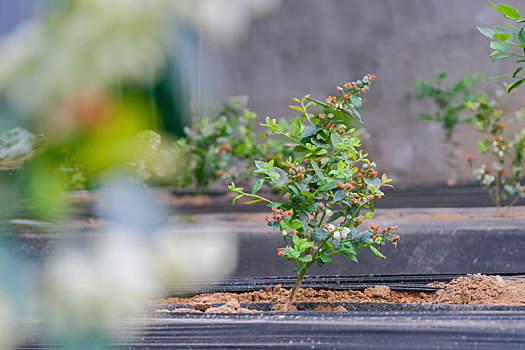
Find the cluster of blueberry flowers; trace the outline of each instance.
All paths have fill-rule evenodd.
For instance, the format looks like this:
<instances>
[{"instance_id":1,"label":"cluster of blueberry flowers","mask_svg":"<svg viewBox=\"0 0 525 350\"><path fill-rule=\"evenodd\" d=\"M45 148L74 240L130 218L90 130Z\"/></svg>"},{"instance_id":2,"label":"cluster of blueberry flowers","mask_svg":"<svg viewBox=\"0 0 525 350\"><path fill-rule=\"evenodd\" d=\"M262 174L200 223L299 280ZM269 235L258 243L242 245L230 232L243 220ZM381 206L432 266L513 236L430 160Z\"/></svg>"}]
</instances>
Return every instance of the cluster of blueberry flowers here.
<instances>
[{"instance_id":1,"label":"cluster of blueberry flowers","mask_svg":"<svg viewBox=\"0 0 525 350\"><path fill-rule=\"evenodd\" d=\"M337 126L333 120L329 120L333 118L333 114L329 112L328 116L328 120L324 126L325 129L330 130L337 127L337 132L340 133L344 133L346 130L346 125L342 124L337 124ZM317 116L322 120L327 117L325 114L321 113ZM323 126L323 122L319 125Z\"/></svg>"},{"instance_id":2,"label":"cluster of blueberry flowers","mask_svg":"<svg viewBox=\"0 0 525 350\"><path fill-rule=\"evenodd\" d=\"M268 216L265 217L266 222L267 220L268 226L272 226L274 222L278 222L282 220L290 220L292 215L293 215L293 210L291 209L287 211L285 211L282 209L277 209L276 207L272 207L273 217L273 219Z\"/></svg>"},{"instance_id":3,"label":"cluster of blueberry flowers","mask_svg":"<svg viewBox=\"0 0 525 350\"><path fill-rule=\"evenodd\" d=\"M491 175L489 170L487 169L485 164L483 164L479 167L474 170L475 177L476 175L476 180L480 181L482 185L488 186L492 184L495 180L495 176Z\"/></svg>"},{"instance_id":4,"label":"cluster of blueberry flowers","mask_svg":"<svg viewBox=\"0 0 525 350\"><path fill-rule=\"evenodd\" d=\"M338 86L337 89L343 93L342 97L342 101L337 101L340 99L335 96L329 96L325 101L330 104L330 107L334 108L340 108L344 104L351 103L351 95L356 95L367 92L369 90L371 82L375 79L375 75L367 74L360 80L345 83L342 87Z\"/></svg>"},{"instance_id":5,"label":"cluster of blueberry flowers","mask_svg":"<svg viewBox=\"0 0 525 350\"><path fill-rule=\"evenodd\" d=\"M305 167L298 165L300 166L296 166L292 163L289 163L289 171L290 175L289 177L298 181L300 181L305 178L306 169Z\"/></svg>"},{"instance_id":6,"label":"cluster of blueberry flowers","mask_svg":"<svg viewBox=\"0 0 525 350\"><path fill-rule=\"evenodd\" d=\"M495 136L491 138L492 144L492 151L500 160L504 157L506 149L507 149L507 145L505 141L502 136ZM513 144L509 144L510 147Z\"/></svg>"}]
</instances>

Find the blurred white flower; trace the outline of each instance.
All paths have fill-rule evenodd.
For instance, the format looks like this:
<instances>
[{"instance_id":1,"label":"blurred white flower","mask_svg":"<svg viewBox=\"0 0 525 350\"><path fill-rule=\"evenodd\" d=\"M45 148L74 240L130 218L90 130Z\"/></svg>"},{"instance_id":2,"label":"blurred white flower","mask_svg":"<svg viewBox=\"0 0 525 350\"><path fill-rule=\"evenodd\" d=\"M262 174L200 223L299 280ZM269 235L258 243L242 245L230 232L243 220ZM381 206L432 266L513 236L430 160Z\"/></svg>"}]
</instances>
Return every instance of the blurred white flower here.
<instances>
[{"instance_id":1,"label":"blurred white flower","mask_svg":"<svg viewBox=\"0 0 525 350\"><path fill-rule=\"evenodd\" d=\"M178 282L189 283L221 278L233 272L237 263L237 241L226 228L217 223L204 226L197 224L193 224L183 227L167 227L155 233L152 251L152 257L155 271L160 282L165 285L172 285Z\"/></svg>"},{"instance_id":2,"label":"blurred white flower","mask_svg":"<svg viewBox=\"0 0 525 350\"><path fill-rule=\"evenodd\" d=\"M129 232L118 229L113 229L102 235L90 249L66 248L47 263L43 272L43 284L41 294L41 306L53 332L62 336L69 336L74 333L95 330L107 334L113 332L115 323L121 318L140 316L144 309L144 303L148 297L157 297L151 294L155 285L154 275L149 262L149 254Z\"/></svg>"},{"instance_id":3,"label":"blurred white flower","mask_svg":"<svg viewBox=\"0 0 525 350\"><path fill-rule=\"evenodd\" d=\"M0 43L0 92L20 115L44 115L75 93L85 89L102 90L113 89L122 82L150 86L155 82L167 59L167 54L173 51L173 45L177 43L177 28L189 25L197 26L214 40L225 41L233 40L245 32L252 17L264 14L277 6L279 0L157 0L153 1L135 0L85 0L71 2L70 6L54 9L51 17L30 21L20 26Z\"/></svg>"},{"instance_id":4,"label":"blurred white flower","mask_svg":"<svg viewBox=\"0 0 525 350\"><path fill-rule=\"evenodd\" d=\"M279 5L280 0L202 0L196 1L197 23L204 33L220 41L231 41L238 38L241 35L245 33L252 17L264 15Z\"/></svg>"},{"instance_id":5,"label":"blurred white flower","mask_svg":"<svg viewBox=\"0 0 525 350\"><path fill-rule=\"evenodd\" d=\"M488 186L492 184L494 182L495 178L494 176L488 174L484 176L481 182L483 183L481 184Z\"/></svg>"}]
</instances>

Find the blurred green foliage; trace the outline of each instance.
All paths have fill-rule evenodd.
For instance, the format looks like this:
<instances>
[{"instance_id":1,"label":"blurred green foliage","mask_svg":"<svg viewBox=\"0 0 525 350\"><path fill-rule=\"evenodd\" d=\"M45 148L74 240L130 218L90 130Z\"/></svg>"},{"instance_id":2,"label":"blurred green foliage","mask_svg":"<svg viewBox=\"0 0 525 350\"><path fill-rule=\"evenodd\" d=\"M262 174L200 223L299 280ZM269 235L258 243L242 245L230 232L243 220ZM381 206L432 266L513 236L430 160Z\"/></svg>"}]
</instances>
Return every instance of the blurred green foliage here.
<instances>
[{"instance_id":1,"label":"blurred green foliage","mask_svg":"<svg viewBox=\"0 0 525 350\"><path fill-rule=\"evenodd\" d=\"M459 161L458 160L458 148L460 144L455 138L455 132L458 125L472 122L469 118L469 113L466 113L466 103L474 100L479 97L486 96L485 92L472 92L472 85L483 78L482 74L477 73L461 78L446 85L445 80L449 73L445 71L441 71L436 74L431 82L426 82L420 77L414 82L415 88L414 93L417 98L422 99L431 99L436 107L434 114L423 113L418 115L420 119L428 121L440 123L445 133L445 143L447 147L447 159L449 170L448 184L453 185L457 183L457 177Z\"/></svg>"},{"instance_id":2,"label":"blurred green foliage","mask_svg":"<svg viewBox=\"0 0 525 350\"><path fill-rule=\"evenodd\" d=\"M189 161L186 166L178 184L180 186L194 186L197 191L207 188L216 181L229 182L233 180L248 180L253 169L252 158L259 157L281 161L291 155L292 147L287 146L277 139L269 139L261 133L256 133L256 126L257 114L248 109L248 98L244 96L235 96L227 99L224 103L221 110L215 118L195 116L192 122L192 126L185 129L186 138L178 141L176 147L189 153Z\"/></svg>"},{"instance_id":3,"label":"blurred green foliage","mask_svg":"<svg viewBox=\"0 0 525 350\"><path fill-rule=\"evenodd\" d=\"M514 83L506 85L508 94L516 88L525 82L525 76L520 74L525 66L525 26L522 24L525 23L525 18L522 18L519 11L515 8L509 5L504 4L496 5L489 1L492 7L501 13L505 18L513 21L514 23L507 22L507 27L495 26L491 29L486 27L477 27L482 34L491 39L495 40L490 43L490 48L494 51L489 55L493 62L502 59L515 59L516 67L512 74L505 74L490 78L493 79L504 77L514 79Z\"/></svg>"},{"instance_id":4,"label":"blurred green foliage","mask_svg":"<svg viewBox=\"0 0 525 350\"><path fill-rule=\"evenodd\" d=\"M492 164L480 163L473 156L467 155L467 160L481 186L486 190L494 204L497 216L505 216L509 210L520 198L525 197L525 187L522 183L523 171L525 164L525 128L519 126L525 118L525 109L517 110L511 118L505 117L503 111L498 108L502 98L490 99L480 98L466 104L474 115L474 124L477 130L483 134L483 138L477 142L480 154L489 154L493 160ZM504 201L508 201L505 209L501 211Z\"/></svg>"},{"instance_id":5,"label":"blurred green foliage","mask_svg":"<svg viewBox=\"0 0 525 350\"><path fill-rule=\"evenodd\" d=\"M472 91L471 87L475 83L480 81L484 78L481 73L473 73L472 75L461 78L457 81L453 81L447 86L444 81L448 77L449 73L445 71L441 71L436 74L431 82L426 82L420 76L415 82L415 88L414 93L417 98L422 99L431 99L437 108L434 114L419 114L418 116L423 120L431 121L441 123L444 130L448 133L453 133L457 125L469 122L467 118L468 114L461 114L466 108L465 103L474 100L479 94Z\"/></svg>"}]
</instances>

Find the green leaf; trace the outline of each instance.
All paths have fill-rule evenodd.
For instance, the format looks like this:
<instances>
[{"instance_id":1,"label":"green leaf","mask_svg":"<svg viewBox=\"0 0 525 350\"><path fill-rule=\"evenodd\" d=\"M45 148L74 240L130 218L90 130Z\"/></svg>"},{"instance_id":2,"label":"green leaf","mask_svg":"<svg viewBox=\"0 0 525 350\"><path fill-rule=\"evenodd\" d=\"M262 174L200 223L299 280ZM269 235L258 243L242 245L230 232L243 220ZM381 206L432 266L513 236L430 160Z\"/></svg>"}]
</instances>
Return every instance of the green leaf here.
<instances>
[{"instance_id":1,"label":"green leaf","mask_svg":"<svg viewBox=\"0 0 525 350\"><path fill-rule=\"evenodd\" d=\"M241 194L237 196L233 199L232 205L236 205L235 204L237 201L239 199L245 195L243 194Z\"/></svg>"},{"instance_id":2,"label":"green leaf","mask_svg":"<svg viewBox=\"0 0 525 350\"><path fill-rule=\"evenodd\" d=\"M374 178L367 178L363 177L363 181L368 185L370 186L371 185L375 187L375 189L379 189L380 185L380 179L376 177Z\"/></svg>"},{"instance_id":3,"label":"green leaf","mask_svg":"<svg viewBox=\"0 0 525 350\"><path fill-rule=\"evenodd\" d=\"M310 198L310 199L315 197L315 194L312 193L308 191L300 191L301 194L308 198Z\"/></svg>"},{"instance_id":4,"label":"green leaf","mask_svg":"<svg viewBox=\"0 0 525 350\"><path fill-rule=\"evenodd\" d=\"M313 161L311 163L314 170L317 175L320 179L324 181L325 179L324 175L318 165Z\"/></svg>"},{"instance_id":5,"label":"green leaf","mask_svg":"<svg viewBox=\"0 0 525 350\"><path fill-rule=\"evenodd\" d=\"M506 54L502 54L497 56L492 59L493 62L498 61L496 60L504 59L512 57L516 56L515 55L514 53L510 53Z\"/></svg>"},{"instance_id":6,"label":"green leaf","mask_svg":"<svg viewBox=\"0 0 525 350\"><path fill-rule=\"evenodd\" d=\"M369 242L372 235L373 234L368 231L364 231L366 232L362 232L359 238L359 241L362 243L367 244Z\"/></svg>"},{"instance_id":7,"label":"green leaf","mask_svg":"<svg viewBox=\"0 0 525 350\"><path fill-rule=\"evenodd\" d=\"M478 148L480 152L480 153L484 154L484 153L488 152L488 150L490 146L490 141L488 140L478 140L477 143Z\"/></svg>"},{"instance_id":8,"label":"green leaf","mask_svg":"<svg viewBox=\"0 0 525 350\"><path fill-rule=\"evenodd\" d=\"M280 168L276 167L272 167L271 166L270 171L278 174L279 175L279 179L276 179L275 181L278 186L284 186L288 181L288 177L284 171Z\"/></svg>"},{"instance_id":9,"label":"green leaf","mask_svg":"<svg viewBox=\"0 0 525 350\"><path fill-rule=\"evenodd\" d=\"M506 77L511 77L511 76L507 74L502 74L504 75L498 75L490 78L487 80L492 80L501 78Z\"/></svg>"},{"instance_id":10,"label":"green leaf","mask_svg":"<svg viewBox=\"0 0 525 350\"><path fill-rule=\"evenodd\" d=\"M318 257L322 262L327 263L332 262L332 258L324 253L321 253Z\"/></svg>"},{"instance_id":11,"label":"green leaf","mask_svg":"<svg viewBox=\"0 0 525 350\"><path fill-rule=\"evenodd\" d=\"M305 199L305 198L295 186L291 185L289 186L288 186L299 200L304 201Z\"/></svg>"},{"instance_id":12,"label":"green leaf","mask_svg":"<svg viewBox=\"0 0 525 350\"><path fill-rule=\"evenodd\" d=\"M301 139L311 136L321 129L318 126L314 125L307 125L303 130L301 135Z\"/></svg>"},{"instance_id":13,"label":"green leaf","mask_svg":"<svg viewBox=\"0 0 525 350\"><path fill-rule=\"evenodd\" d=\"M373 215L374 211L374 203L373 201L369 201L368 203L368 207L370 211L370 213L372 213Z\"/></svg>"},{"instance_id":14,"label":"green leaf","mask_svg":"<svg viewBox=\"0 0 525 350\"><path fill-rule=\"evenodd\" d=\"M293 235L293 243L296 248L299 246L300 246L301 242L300 236L299 238L297 235Z\"/></svg>"},{"instance_id":15,"label":"green leaf","mask_svg":"<svg viewBox=\"0 0 525 350\"><path fill-rule=\"evenodd\" d=\"M308 254L309 255L302 256L297 259L299 261L303 263L306 263L312 261L312 255Z\"/></svg>"},{"instance_id":16,"label":"green leaf","mask_svg":"<svg viewBox=\"0 0 525 350\"><path fill-rule=\"evenodd\" d=\"M308 205L303 207L304 210L307 211L311 212L316 210L317 208L316 204L314 203L312 203Z\"/></svg>"},{"instance_id":17,"label":"green leaf","mask_svg":"<svg viewBox=\"0 0 525 350\"><path fill-rule=\"evenodd\" d=\"M323 141L319 141L317 138L317 136L312 136L310 139L311 143L317 147L322 148L329 148L331 147L330 144L324 142L324 139Z\"/></svg>"},{"instance_id":18,"label":"green leaf","mask_svg":"<svg viewBox=\"0 0 525 350\"><path fill-rule=\"evenodd\" d=\"M352 111L353 115L351 115L353 118L360 122L362 121L361 115L360 114L356 109L349 105L347 105L350 110Z\"/></svg>"},{"instance_id":19,"label":"green leaf","mask_svg":"<svg viewBox=\"0 0 525 350\"><path fill-rule=\"evenodd\" d=\"M293 221L293 222L289 224L289 228L290 227L294 229L298 229L303 227L303 225L301 221L300 220L297 220Z\"/></svg>"},{"instance_id":20,"label":"green leaf","mask_svg":"<svg viewBox=\"0 0 525 350\"><path fill-rule=\"evenodd\" d=\"M370 249L375 255L385 259L387 258L380 252L379 251L377 248L372 245L369 246Z\"/></svg>"},{"instance_id":21,"label":"green leaf","mask_svg":"<svg viewBox=\"0 0 525 350\"><path fill-rule=\"evenodd\" d=\"M255 160L255 165L257 168L258 169L265 169L265 162L257 160Z\"/></svg>"},{"instance_id":22,"label":"green leaf","mask_svg":"<svg viewBox=\"0 0 525 350\"><path fill-rule=\"evenodd\" d=\"M299 246L300 247L300 251L302 252L307 249L313 246L314 244L314 242L309 241L306 239L301 239ZM295 234L294 236L296 236Z\"/></svg>"},{"instance_id":23,"label":"green leaf","mask_svg":"<svg viewBox=\"0 0 525 350\"><path fill-rule=\"evenodd\" d=\"M524 68L521 66L517 68L514 72L512 76L512 78L516 78L516 75Z\"/></svg>"},{"instance_id":24,"label":"green leaf","mask_svg":"<svg viewBox=\"0 0 525 350\"><path fill-rule=\"evenodd\" d=\"M507 41L511 36L510 34L506 33L495 33L492 38L503 41Z\"/></svg>"},{"instance_id":25,"label":"green leaf","mask_svg":"<svg viewBox=\"0 0 525 350\"><path fill-rule=\"evenodd\" d=\"M352 260L356 262L358 262L356 258L356 251L351 242L342 242L338 249L338 251L342 253Z\"/></svg>"},{"instance_id":26,"label":"green leaf","mask_svg":"<svg viewBox=\"0 0 525 350\"><path fill-rule=\"evenodd\" d=\"M304 113L304 110L300 107L293 105L289 105L289 108L293 109L302 113Z\"/></svg>"},{"instance_id":27,"label":"green leaf","mask_svg":"<svg viewBox=\"0 0 525 350\"><path fill-rule=\"evenodd\" d=\"M360 108L362 105L362 100L361 98L357 96L352 94L351 96L350 94L350 98L352 105L356 108Z\"/></svg>"},{"instance_id":28,"label":"green leaf","mask_svg":"<svg viewBox=\"0 0 525 350\"><path fill-rule=\"evenodd\" d=\"M329 223L330 223L336 220L345 215L345 214L343 210L340 210L333 214L327 221Z\"/></svg>"},{"instance_id":29,"label":"green leaf","mask_svg":"<svg viewBox=\"0 0 525 350\"><path fill-rule=\"evenodd\" d=\"M495 33L500 33L498 34L504 33L508 33L506 34L512 35L513 33L510 29L506 27L496 26L494 28Z\"/></svg>"},{"instance_id":30,"label":"green leaf","mask_svg":"<svg viewBox=\"0 0 525 350\"><path fill-rule=\"evenodd\" d=\"M295 124L295 131L294 135L291 136L296 137L300 135L302 127L301 121L299 117L296 117L293 121L292 123Z\"/></svg>"},{"instance_id":31,"label":"green leaf","mask_svg":"<svg viewBox=\"0 0 525 350\"><path fill-rule=\"evenodd\" d=\"M522 27L518 33L518 37L521 43L524 44L525 44L525 27L523 27L523 29Z\"/></svg>"},{"instance_id":32,"label":"green leaf","mask_svg":"<svg viewBox=\"0 0 525 350\"><path fill-rule=\"evenodd\" d=\"M501 4L503 5L495 5L489 0L489 2L493 8L497 10L505 16L514 19L520 19L520 15L519 11L515 8L509 5Z\"/></svg>"},{"instance_id":33,"label":"green leaf","mask_svg":"<svg viewBox=\"0 0 525 350\"><path fill-rule=\"evenodd\" d=\"M262 186L264 182L264 179L259 179L254 185L254 186L252 190L252 194L256 194Z\"/></svg>"},{"instance_id":34,"label":"green leaf","mask_svg":"<svg viewBox=\"0 0 525 350\"><path fill-rule=\"evenodd\" d=\"M512 84L508 87L507 92L509 93L524 82L525 82L525 79L521 79L516 82Z\"/></svg>"},{"instance_id":35,"label":"green leaf","mask_svg":"<svg viewBox=\"0 0 525 350\"><path fill-rule=\"evenodd\" d=\"M343 120L345 119L344 115L340 110L332 109L328 108L330 109L324 109L324 113L328 116L330 114L332 114L333 118L333 120Z\"/></svg>"},{"instance_id":36,"label":"green leaf","mask_svg":"<svg viewBox=\"0 0 525 350\"><path fill-rule=\"evenodd\" d=\"M318 227L314 229L314 230L312 233L312 238L316 241L322 241L328 237L328 231L322 228Z\"/></svg>"},{"instance_id":37,"label":"green leaf","mask_svg":"<svg viewBox=\"0 0 525 350\"><path fill-rule=\"evenodd\" d=\"M481 27L477 27L478 31L479 31L484 35L492 39L494 34L495 34L494 30L490 29L491 28Z\"/></svg>"},{"instance_id":38,"label":"green leaf","mask_svg":"<svg viewBox=\"0 0 525 350\"><path fill-rule=\"evenodd\" d=\"M267 207L271 207L270 208L274 207L279 208L281 206L282 206L283 203L279 202L273 202L268 204L267 203Z\"/></svg>"},{"instance_id":39,"label":"green leaf","mask_svg":"<svg viewBox=\"0 0 525 350\"><path fill-rule=\"evenodd\" d=\"M503 51L507 51L508 49L508 44L504 42L500 41L496 42L491 42L490 44L490 48L496 50Z\"/></svg>"},{"instance_id":40,"label":"green leaf","mask_svg":"<svg viewBox=\"0 0 525 350\"><path fill-rule=\"evenodd\" d=\"M346 193L342 190L338 190L334 195L333 199L337 202L342 200L346 198Z\"/></svg>"},{"instance_id":41,"label":"green leaf","mask_svg":"<svg viewBox=\"0 0 525 350\"><path fill-rule=\"evenodd\" d=\"M319 191L328 191L333 189L337 187L337 181L330 181L326 183L319 188Z\"/></svg>"},{"instance_id":42,"label":"green leaf","mask_svg":"<svg viewBox=\"0 0 525 350\"><path fill-rule=\"evenodd\" d=\"M335 148L336 148L338 144L342 143L343 141L339 134L336 132L332 132L330 136L332 144Z\"/></svg>"}]
</instances>

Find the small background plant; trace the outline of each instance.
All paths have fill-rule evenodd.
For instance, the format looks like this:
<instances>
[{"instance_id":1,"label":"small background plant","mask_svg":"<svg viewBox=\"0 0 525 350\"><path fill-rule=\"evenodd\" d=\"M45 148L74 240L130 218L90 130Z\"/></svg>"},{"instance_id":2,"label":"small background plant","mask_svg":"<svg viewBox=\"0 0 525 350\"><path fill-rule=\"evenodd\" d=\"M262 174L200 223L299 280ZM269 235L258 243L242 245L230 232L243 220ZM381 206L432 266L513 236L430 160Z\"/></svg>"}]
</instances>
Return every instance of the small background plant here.
<instances>
[{"instance_id":1,"label":"small background plant","mask_svg":"<svg viewBox=\"0 0 525 350\"><path fill-rule=\"evenodd\" d=\"M394 234L397 228L390 225L377 225L371 222L366 230L362 228L363 221L374 216L374 199L380 199L384 194L380 188L392 181L386 174L380 176L374 164L361 149L360 139L346 126L348 117L361 123L361 116L357 110L362 104L360 95L368 91L375 76L368 74L360 80L346 83L341 87L337 87L340 95L328 97L324 103L307 96L302 99L292 99L296 104L289 107L301 114L290 122L286 129L274 119L267 117L264 124L269 134L278 135L294 146L294 157L289 157L284 164L286 171L276 165L274 161L255 160L256 173L265 176L257 181L249 193L232 183L228 188L238 194L233 201L234 206L241 197L253 198L247 204L266 201L273 212L265 218L268 225L281 232L285 245L277 250L277 254L294 263L298 278L287 301L286 310L291 305L307 271L312 264L317 263L321 266L332 261L332 256L341 253L357 263L356 249L368 248L379 257L386 258L380 251L387 241L392 241L396 246L400 236ZM281 193L275 202L257 194L265 182ZM316 105L322 108L322 112L314 115L308 109Z\"/></svg>"},{"instance_id":2,"label":"small background plant","mask_svg":"<svg viewBox=\"0 0 525 350\"><path fill-rule=\"evenodd\" d=\"M449 169L448 185L453 185L457 184L458 170L460 155L458 148L460 145L455 136L456 128L458 125L470 122L467 116L464 112L466 108L465 103L474 100L478 94L471 92L472 84L481 80L483 76L479 73L474 73L471 75L452 82L447 87L444 82L448 75L448 72L442 71L436 74L432 82L425 82L419 77L415 82L415 86L414 95L420 99L432 99L437 108L435 114L418 114L419 119L440 123L445 133L445 141L447 149L447 161Z\"/></svg>"},{"instance_id":3,"label":"small background plant","mask_svg":"<svg viewBox=\"0 0 525 350\"><path fill-rule=\"evenodd\" d=\"M229 182L238 180L245 181L250 178L253 170L252 159L263 158L268 161L272 159L280 164L284 157L291 155L292 147L287 145L279 139L270 139L261 134L258 136L255 130L255 124L257 117L256 113L248 109L248 98L244 96L235 96L227 99L217 117L213 119L208 118L194 117L192 127L185 129L186 138L177 141L177 147L189 154L189 162L185 170L185 174L181 175L180 186L189 186L194 185L198 192L217 181Z\"/></svg>"},{"instance_id":4,"label":"small background plant","mask_svg":"<svg viewBox=\"0 0 525 350\"><path fill-rule=\"evenodd\" d=\"M484 134L485 138L478 141L478 148L481 154L490 154L495 160L490 166L483 163L478 165L474 157L467 155L467 160L481 186L487 191L496 208L496 216L505 216L509 210L520 198L525 196L525 188L522 183L524 162L525 134L525 128L512 132L508 131L510 125L522 121L525 117L525 110L522 108L505 121L502 117L502 111L497 109L500 99L488 100L481 98L476 101L466 104L474 113L476 128ZM501 209L505 200L507 204L504 210Z\"/></svg>"},{"instance_id":5,"label":"small background plant","mask_svg":"<svg viewBox=\"0 0 525 350\"><path fill-rule=\"evenodd\" d=\"M484 35L494 40L490 44L490 48L494 51L489 55L493 62L502 59L514 59L517 66L512 74L505 74L496 76L490 79L502 78L503 77L514 79L513 83L507 86L507 92L509 93L520 85L525 82L525 76L521 75L524 67L525 59L525 26L522 24L525 23L525 19L521 17L520 12L515 8L507 4L496 5L489 1L492 7L501 13L504 17L513 21L513 23L506 22L507 27L495 26L494 28L478 27L478 30Z\"/></svg>"}]
</instances>

